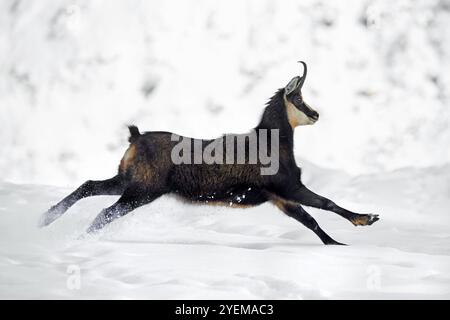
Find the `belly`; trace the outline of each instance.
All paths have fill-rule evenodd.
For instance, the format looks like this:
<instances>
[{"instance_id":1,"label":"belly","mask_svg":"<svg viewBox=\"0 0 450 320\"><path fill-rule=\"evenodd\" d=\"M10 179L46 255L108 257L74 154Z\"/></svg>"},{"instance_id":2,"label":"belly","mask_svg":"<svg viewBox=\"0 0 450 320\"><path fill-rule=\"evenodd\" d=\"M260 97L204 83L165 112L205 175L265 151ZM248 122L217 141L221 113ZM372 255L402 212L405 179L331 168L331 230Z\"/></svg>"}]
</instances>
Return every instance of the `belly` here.
<instances>
[{"instance_id":1,"label":"belly","mask_svg":"<svg viewBox=\"0 0 450 320\"><path fill-rule=\"evenodd\" d=\"M193 203L198 203L202 204L226 206L229 207L249 207L261 204L267 201L268 199L265 194L264 190L257 187L247 186L234 186L225 191L217 191L202 193L194 195L184 193L179 190L175 191L175 194Z\"/></svg>"},{"instance_id":2,"label":"belly","mask_svg":"<svg viewBox=\"0 0 450 320\"><path fill-rule=\"evenodd\" d=\"M230 206L253 206L267 201L263 191L263 182L260 175L259 167L248 165L178 165L174 170L170 177L171 188L174 193L185 198L195 202L201 202L209 204L222 204Z\"/></svg>"}]
</instances>

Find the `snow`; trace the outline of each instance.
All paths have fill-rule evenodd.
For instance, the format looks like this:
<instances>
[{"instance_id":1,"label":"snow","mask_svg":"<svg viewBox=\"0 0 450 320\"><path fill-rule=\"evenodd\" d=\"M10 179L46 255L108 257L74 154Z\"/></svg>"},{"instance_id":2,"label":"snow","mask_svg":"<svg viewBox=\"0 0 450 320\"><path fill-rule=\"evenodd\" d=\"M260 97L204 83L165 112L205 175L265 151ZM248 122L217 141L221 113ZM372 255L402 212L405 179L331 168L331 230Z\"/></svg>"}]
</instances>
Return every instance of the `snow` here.
<instances>
[{"instance_id":1,"label":"snow","mask_svg":"<svg viewBox=\"0 0 450 320\"><path fill-rule=\"evenodd\" d=\"M446 0L287 1L264 0L221 1L217 0L181 1L45 0L3 0L0 7L0 298L384 298L450 298L450 219L449 215L450 195L450 2ZM116 172L119 160L128 146L126 125L134 123L143 131L163 130L197 138L213 138L225 133L245 133L257 123L268 98L301 70L298 60L307 61L309 70L302 96L321 116L314 126L296 129L295 152L304 168L304 183L317 192L354 211L380 214L381 220L369 227L356 227L332 213L308 209L331 236L350 247L324 247L313 233L268 204L245 210L183 204L166 196L120 219L95 236L84 236L84 231L100 210L114 202L114 196L83 199L47 229L35 227L41 214L87 179L108 179ZM73 290L75 284L80 271L80 289Z\"/></svg>"},{"instance_id":2,"label":"snow","mask_svg":"<svg viewBox=\"0 0 450 320\"><path fill-rule=\"evenodd\" d=\"M96 235L87 236L84 232L99 211L114 202L115 197L94 197L81 200L56 222L43 230L35 227L41 214L72 189L38 185L0 184L0 298L52 298L75 299L83 298L150 299L328 299L389 299L402 298L450 299L450 219L448 213L450 202L450 166L398 170L383 174L351 176L341 172L320 168L300 159L304 169L304 180L312 189L355 211L380 213L381 220L369 227L355 227L333 213L307 208L330 235L350 246L324 246L316 236L296 221L285 216L273 205L265 204L248 210L185 204L170 196L165 196L117 220ZM70 284L73 270L79 270L80 288L75 290Z\"/></svg>"},{"instance_id":3,"label":"snow","mask_svg":"<svg viewBox=\"0 0 450 320\"><path fill-rule=\"evenodd\" d=\"M450 5L448 0L391 1L387 0L359 1L286 0L198 1L193 5L185 1L168 0L160 1L63 0L21 1L5 0L0 3L0 143L2 150L0 161L0 179L12 182L74 186L89 178L108 178L127 146L126 124L135 123L142 130L163 130L194 137L210 138L233 132L246 132L258 123L264 104L277 89L285 85L302 70L296 61L305 60L310 67L304 90L305 100L322 115L317 124L296 134L296 151L302 157L321 166L357 174L373 173L411 166L420 167L439 166L450 162L450 77L450 32Z\"/></svg>"}]
</instances>

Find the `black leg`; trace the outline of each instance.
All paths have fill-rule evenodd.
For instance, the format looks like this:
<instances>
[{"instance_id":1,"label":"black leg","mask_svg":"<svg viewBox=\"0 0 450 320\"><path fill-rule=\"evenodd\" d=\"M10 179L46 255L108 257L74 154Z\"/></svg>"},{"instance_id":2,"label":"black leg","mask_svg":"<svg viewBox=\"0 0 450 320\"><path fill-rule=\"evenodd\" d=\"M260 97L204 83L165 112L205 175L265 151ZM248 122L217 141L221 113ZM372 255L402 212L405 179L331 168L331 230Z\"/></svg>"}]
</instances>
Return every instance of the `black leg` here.
<instances>
[{"instance_id":1,"label":"black leg","mask_svg":"<svg viewBox=\"0 0 450 320\"><path fill-rule=\"evenodd\" d=\"M346 245L336 241L329 236L326 232L322 230L314 218L308 213L298 204L293 204L278 198L273 201L285 214L295 219L314 232L322 241L326 245Z\"/></svg>"},{"instance_id":2,"label":"black leg","mask_svg":"<svg viewBox=\"0 0 450 320\"><path fill-rule=\"evenodd\" d=\"M303 205L321 209L331 211L345 218L351 222L356 226L363 225L370 225L379 220L378 214L360 214L352 212L339 206L332 201L326 198L316 194L303 185L291 191L286 192L283 195L286 199L297 202Z\"/></svg>"},{"instance_id":3,"label":"black leg","mask_svg":"<svg viewBox=\"0 0 450 320\"><path fill-rule=\"evenodd\" d=\"M73 192L62 200L57 204L53 206L45 213L41 219L40 224L41 227L48 225L65 213L69 208L79 200L86 197L101 195L121 195L125 188L125 182L121 176L118 175L110 179L99 181L88 180Z\"/></svg>"},{"instance_id":4,"label":"black leg","mask_svg":"<svg viewBox=\"0 0 450 320\"><path fill-rule=\"evenodd\" d=\"M95 219L91 225L87 230L88 234L99 230L109 223L116 219L125 215L135 209L141 206L149 203L157 198L163 194L162 192L156 192L136 186L129 186L124 192L117 202L111 206L102 210L101 212Z\"/></svg>"}]
</instances>

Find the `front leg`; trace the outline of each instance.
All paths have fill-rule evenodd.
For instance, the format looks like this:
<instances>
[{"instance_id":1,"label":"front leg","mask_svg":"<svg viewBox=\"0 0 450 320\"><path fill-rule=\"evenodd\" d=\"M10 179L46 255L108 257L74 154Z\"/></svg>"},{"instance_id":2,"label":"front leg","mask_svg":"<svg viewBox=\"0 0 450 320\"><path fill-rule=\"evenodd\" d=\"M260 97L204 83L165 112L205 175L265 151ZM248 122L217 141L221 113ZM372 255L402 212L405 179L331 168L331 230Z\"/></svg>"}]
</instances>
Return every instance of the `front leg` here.
<instances>
[{"instance_id":1,"label":"front leg","mask_svg":"<svg viewBox=\"0 0 450 320\"><path fill-rule=\"evenodd\" d=\"M307 188L307 187L300 183L298 186L283 190L281 194L285 198L292 201L297 202L300 204L333 212L345 218L354 224L355 226L370 225L379 220L378 214L360 214L352 212L339 206L332 201L313 192Z\"/></svg>"},{"instance_id":2,"label":"front leg","mask_svg":"<svg viewBox=\"0 0 450 320\"><path fill-rule=\"evenodd\" d=\"M346 245L336 241L329 236L324 230L322 230L314 218L299 205L273 195L271 197L273 203L279 208L287 215L295 219L314 232L321 240L325 245Z\"/></svg>"}]
</instances>

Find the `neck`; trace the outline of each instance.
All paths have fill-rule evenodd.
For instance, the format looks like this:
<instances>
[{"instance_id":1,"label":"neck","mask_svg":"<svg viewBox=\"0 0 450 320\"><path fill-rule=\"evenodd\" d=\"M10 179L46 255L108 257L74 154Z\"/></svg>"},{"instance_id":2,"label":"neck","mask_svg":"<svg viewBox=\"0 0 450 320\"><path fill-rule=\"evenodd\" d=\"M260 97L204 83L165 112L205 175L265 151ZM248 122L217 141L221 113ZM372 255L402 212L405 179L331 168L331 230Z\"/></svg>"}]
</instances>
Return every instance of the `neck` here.
<instances>
[{"instance_id":1,"label":"neck","mask_svg":"<svg viewBox=\"0 0 450 320\"><path fill-rule=\"evenodd\" d=\"M265 109L260 122L255 129L278 129L281 142L282 141L286 141L291 144L293 144L293 129L289 123L286 108L284 102L283 89L279 89L269 101Z\"/></svg>"}]
</instances>

